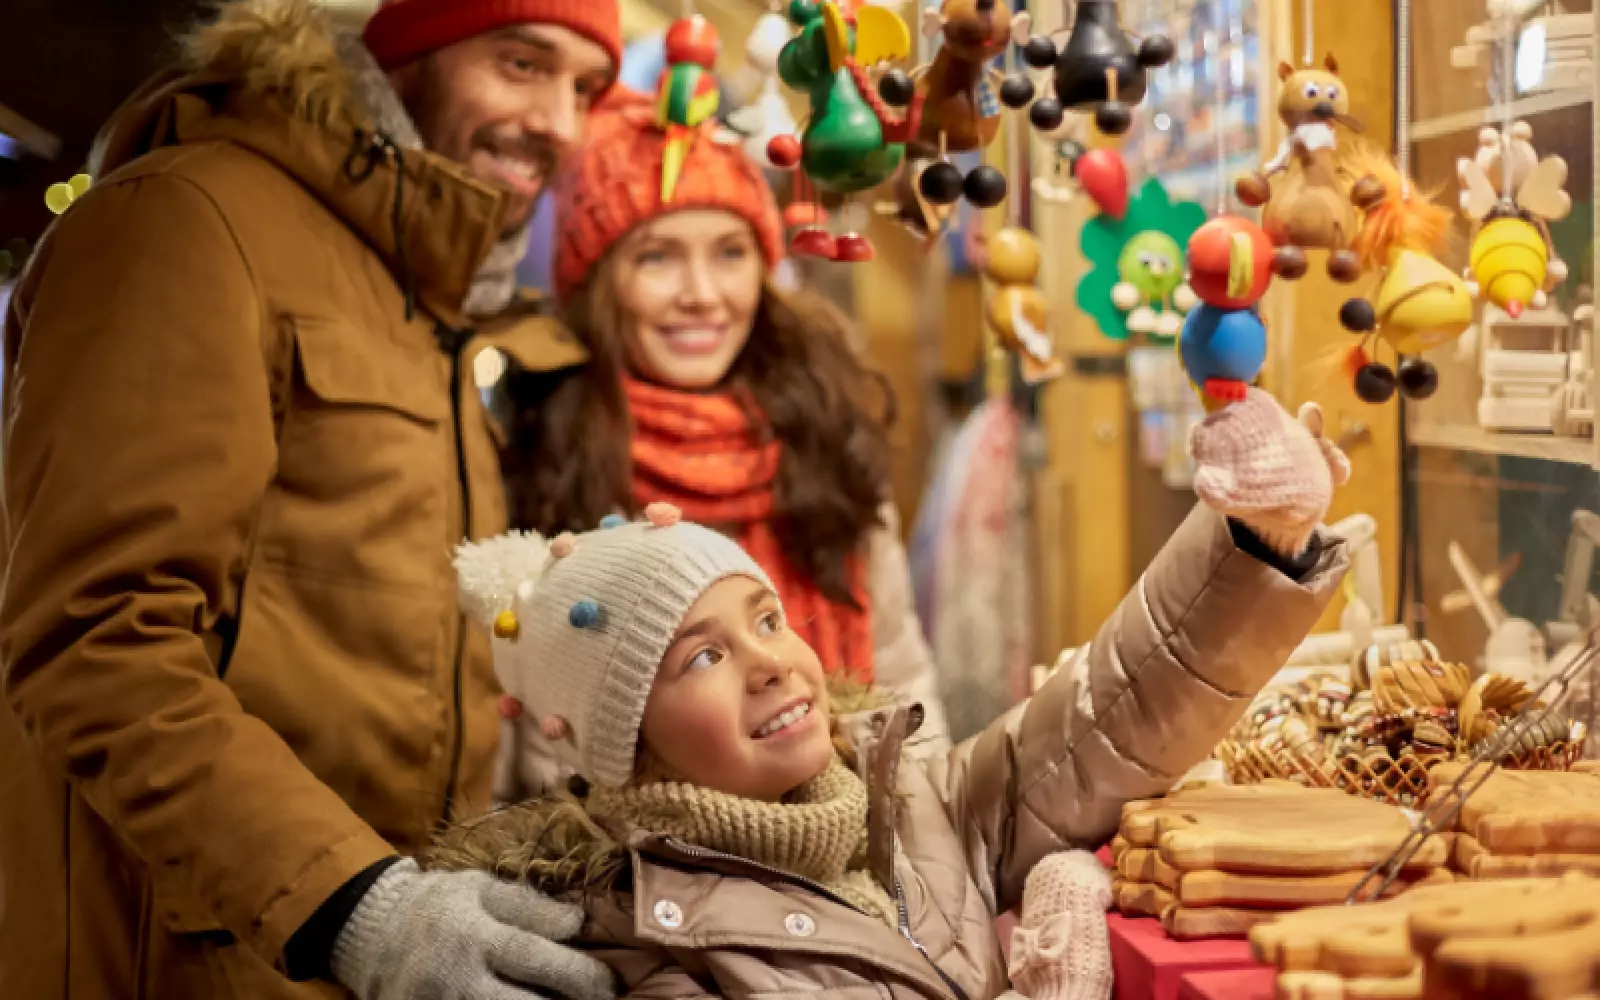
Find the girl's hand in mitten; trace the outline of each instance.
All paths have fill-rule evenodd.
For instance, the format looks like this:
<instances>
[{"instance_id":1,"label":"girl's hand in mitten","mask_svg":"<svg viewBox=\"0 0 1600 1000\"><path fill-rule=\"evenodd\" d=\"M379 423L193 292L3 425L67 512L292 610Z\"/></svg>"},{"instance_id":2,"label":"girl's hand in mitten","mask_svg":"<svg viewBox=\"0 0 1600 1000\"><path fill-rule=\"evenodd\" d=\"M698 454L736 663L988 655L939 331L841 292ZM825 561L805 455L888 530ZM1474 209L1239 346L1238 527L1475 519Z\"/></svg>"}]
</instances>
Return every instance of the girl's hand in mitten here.
<instances>
[{"instance_id":1,"label":"girl's hand in mitten","mask_svg":"<svg viewBox=\"0 0 1600 1000\"><path fill-rule=\"evenodd\" d=\"M1111 877L1092 853L1074 849L1045 856L1026 879L1020 925L1014 930L1008 968L1014 990L1001 1000L1109 1000L1114 980L1105 914L1111 905Z\"/></svg>"},{"instance_id":2,"label":"girl's hand in mitten","mask_svg":"<svg viewBox=\"0 0 1600 1000\"><path fill-rule=\"evenodd\" d=\"M1243 400L1211 413L1192 431L1191 446L1197 466L1195 491L1208 506L1246 526L1277 553L1291 560L1304 552L1311 535L1328 510L1333 488L1348 481L1351 466L1343 452L1323 436L1323 416L1317 404L1307 403L1301 409L1298 421L1289 415L1270 394L1252 386Z\"/></svg>"}]
</instances>

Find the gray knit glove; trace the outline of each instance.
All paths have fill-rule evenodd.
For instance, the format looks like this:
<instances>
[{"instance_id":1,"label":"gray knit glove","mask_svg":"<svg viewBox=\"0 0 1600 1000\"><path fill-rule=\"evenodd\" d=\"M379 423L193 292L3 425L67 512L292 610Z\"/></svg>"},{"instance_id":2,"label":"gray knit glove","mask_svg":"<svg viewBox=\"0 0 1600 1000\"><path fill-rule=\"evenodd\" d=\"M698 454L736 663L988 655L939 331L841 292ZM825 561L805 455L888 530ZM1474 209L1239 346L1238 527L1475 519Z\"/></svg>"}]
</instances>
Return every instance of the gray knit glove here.
<instances>
[{"instance_id":1,"label":"gray knit glove","mask_svg":"<svg viewBox=\"0 0 1600 1000\"><path fill-rule=\"evenodd\" d=\"M613 973L595 958L560 944L577 933L583 921L582 909L556 902L526 886L500 881L483 872L422 872L413 860L404 860L387 870L364 896L336 941L331 963L334 976L362 1000L526 1000L530 997L558 995L573 1000L614 1000Z\"/></svg>"}]
</instances>

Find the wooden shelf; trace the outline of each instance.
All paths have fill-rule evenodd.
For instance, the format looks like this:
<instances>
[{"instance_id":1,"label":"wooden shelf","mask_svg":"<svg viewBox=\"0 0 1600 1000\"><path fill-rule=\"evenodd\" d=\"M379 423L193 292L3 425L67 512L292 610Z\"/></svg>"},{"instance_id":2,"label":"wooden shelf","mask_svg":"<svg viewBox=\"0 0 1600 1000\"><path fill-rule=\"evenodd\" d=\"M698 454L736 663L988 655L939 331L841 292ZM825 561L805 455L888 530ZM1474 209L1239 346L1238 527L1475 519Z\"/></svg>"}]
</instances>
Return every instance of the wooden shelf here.
<instances>
[{"instance_id":1,"label":"wooden shelf","mask_svg":"<svg viewBox=\"0 0 1600 1000\"><path fill-rule=\"evenodd\" d=\"M1594 442L1583 438L1558 437L1547 434L1524 434L1492 432L1476 426L1441 424L1413 424L1407 429L1411 444L1417 446L1528 458L1586 466L1593 466L1596 452Z\"/></svg>"},{"instance_id":2,"label":"wooden shelf","mask_svg":"<svg viewBox=\"0 0 1600 1000\"><path fill-rule=\"evenodd\" d=\"M1410 136L1412 143L1489 125L1498 125L1506 114L1503 109L1493 106L1411 122ZM1512 118L1523 118L1533 115L1588 105L1593 101L1593 90L1589 88L1550 91L1519 99L1511 104L1510 110Z\"/></svg>"}]
</instances>

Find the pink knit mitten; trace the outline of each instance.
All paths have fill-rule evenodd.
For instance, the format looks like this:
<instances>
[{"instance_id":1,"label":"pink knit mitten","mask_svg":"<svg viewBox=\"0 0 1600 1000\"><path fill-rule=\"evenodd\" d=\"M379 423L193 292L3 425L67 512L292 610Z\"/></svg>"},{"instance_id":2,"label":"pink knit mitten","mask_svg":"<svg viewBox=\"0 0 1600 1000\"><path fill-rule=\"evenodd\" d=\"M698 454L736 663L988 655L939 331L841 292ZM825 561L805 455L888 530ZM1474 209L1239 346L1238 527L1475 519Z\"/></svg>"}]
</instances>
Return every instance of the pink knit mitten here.
<instances>
[{"instance_id":1,"label":"pink knit mitten","mask_svg":"<svg viewBox=\"0 0 1600 1000\"><path fill-rule=\"evenodd\" d=\"M1323 437L1323 415L1314 402L1302 406L1298 420L1290 416L1270 394L1252 386L1243 400L1211 413L1192 431L1191 450L1198 467L1195 491L1213 509L1244 524L1276 552L1290 559L1300 555L1329 507L1333 488L1349 480L1350 463L1338 446Z\"/></svg>"},{"instance_id":2,"label":"pink knit mitten","mask_svg":"<svg viewBox=\"0 0 1600 1000\"><path fill-rule=\"evenodd\" d=\"M1014 930L1008 968L1014 990L1030 1000L1106 1000L1111 996L1112 970L1106 915L1111 903L1111 877L1091 853L1073 850L1049 855L1039 862L1026 879L1020 925Z\"/></svg>"}]
</instances>

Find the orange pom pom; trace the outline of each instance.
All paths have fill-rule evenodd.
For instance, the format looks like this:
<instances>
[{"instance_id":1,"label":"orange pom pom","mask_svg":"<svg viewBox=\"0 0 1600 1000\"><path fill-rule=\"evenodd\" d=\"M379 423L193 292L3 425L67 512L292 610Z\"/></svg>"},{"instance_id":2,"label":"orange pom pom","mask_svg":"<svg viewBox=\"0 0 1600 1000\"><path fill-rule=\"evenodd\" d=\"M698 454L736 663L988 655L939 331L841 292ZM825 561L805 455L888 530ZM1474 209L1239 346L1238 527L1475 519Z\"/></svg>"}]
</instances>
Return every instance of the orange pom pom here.
<instances>
[{"instance_id":1,"label":"orange pom pom","mask_svg":"<svg viewBox=\"0 0 1600 1000\"><path fill-rule=\"evenodd\" d=\"M556 537L550 544L549 552L553 559L561 559L570 555L575 547L575 538L570 532L564 532Z\"/></svg>"},{"instance_id":2,"label":"orange pom pom","mask_svg":"<svg viewBox=\"0 0 1600 1000\"><path fill-rule=\"evenodd\" d=\"M646 506L645 513L646 517L654 527L660 528L669 527L678 523L682 520L681 510L675 505L664 502L654 502Z\"/></svg>"}]
</instances>

